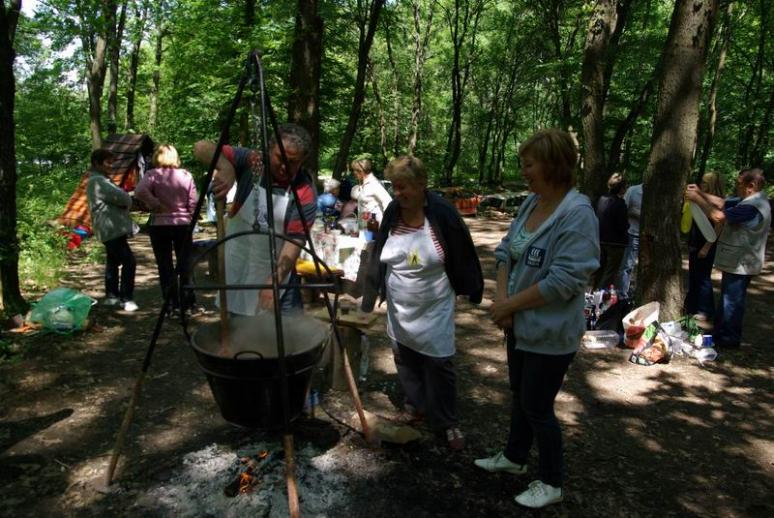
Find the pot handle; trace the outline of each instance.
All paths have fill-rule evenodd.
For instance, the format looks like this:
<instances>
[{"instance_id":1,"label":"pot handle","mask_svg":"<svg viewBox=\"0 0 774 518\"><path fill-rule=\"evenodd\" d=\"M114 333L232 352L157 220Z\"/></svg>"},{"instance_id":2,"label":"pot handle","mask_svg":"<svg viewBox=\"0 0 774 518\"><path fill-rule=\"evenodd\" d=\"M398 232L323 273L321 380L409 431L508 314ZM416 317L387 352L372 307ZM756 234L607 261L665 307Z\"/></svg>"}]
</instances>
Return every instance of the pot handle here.
<instances>
[{"instance_id":1,"label":"pot handle","mask_svg":"<svg viewBox=\"0 0 774 518\"><path fill-rule=\"evenodd\" d=\"M247 350L243 350L236 353L233 357L234 361L235 360L239 359L240 356L246 354L251 354L255 355L259 358L257 359L263 360L264 358L262 354L260 352L256 351Z\"/></svg>"}]
</instances>

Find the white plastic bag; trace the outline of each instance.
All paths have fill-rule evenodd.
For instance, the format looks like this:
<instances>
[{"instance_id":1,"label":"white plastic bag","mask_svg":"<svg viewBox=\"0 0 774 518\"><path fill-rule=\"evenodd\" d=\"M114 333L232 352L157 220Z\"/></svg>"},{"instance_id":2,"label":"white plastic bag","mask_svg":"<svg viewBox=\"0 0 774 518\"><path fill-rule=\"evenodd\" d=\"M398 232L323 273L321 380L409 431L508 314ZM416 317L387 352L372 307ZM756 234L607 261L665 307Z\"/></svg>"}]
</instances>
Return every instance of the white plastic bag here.
<instances>
[{"instance_id":1,"label":"white plastic bag","mask_svg":"<svg viewBox=\"0 0 774 518\"><path fill-rule=\"evenodd\" d=\"M660 308L659 302L654 301L634 309L624 317L623 321L624 333L624 344L627 348L634 349L638 347L642 338L642 334L649 325L658 320Z\"/></svg>"}]
</instances>

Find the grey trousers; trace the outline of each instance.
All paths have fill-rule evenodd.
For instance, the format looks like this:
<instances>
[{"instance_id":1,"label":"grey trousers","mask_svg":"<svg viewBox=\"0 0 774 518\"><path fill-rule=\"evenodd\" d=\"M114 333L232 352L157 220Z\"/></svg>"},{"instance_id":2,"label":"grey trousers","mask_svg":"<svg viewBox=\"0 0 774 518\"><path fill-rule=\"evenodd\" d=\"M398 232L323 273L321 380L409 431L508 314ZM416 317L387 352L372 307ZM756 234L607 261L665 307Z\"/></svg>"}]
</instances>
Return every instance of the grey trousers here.
<instances>
[{"instance_id":1,"label":"grey trousers","mask_svg":"<svg viewBox=\"0 0 774 518\"><path fill-rule=\"evenodd\" d=\"M407 402L426 415L431 426L444 430L457 425L458 421L456 411L456 375L453 362L453 356L445 357L432 357L417 352L397 342L393 349L394 358L399 378L405 394Z\"/></svg>"}]
</instances>

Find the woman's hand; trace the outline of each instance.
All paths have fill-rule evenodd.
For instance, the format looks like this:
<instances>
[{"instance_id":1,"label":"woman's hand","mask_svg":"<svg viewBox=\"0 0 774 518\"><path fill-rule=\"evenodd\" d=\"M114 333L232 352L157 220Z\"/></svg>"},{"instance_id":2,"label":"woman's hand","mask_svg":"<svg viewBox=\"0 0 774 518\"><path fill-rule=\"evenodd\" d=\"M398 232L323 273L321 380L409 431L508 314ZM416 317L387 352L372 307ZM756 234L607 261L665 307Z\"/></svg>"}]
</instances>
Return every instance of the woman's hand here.
<instances>
[{"instance_id":1,"label":"woman's hand","mask_svg":"<svg viewBox=\"0 0 774 518\"><path fill-rule=\"evenodd\" d=\"M500 329L510 329L512 326L512 318L513 312L508 303L508 299L498 297L488 309L491 319Z\"/></svg>"}]
</instances>

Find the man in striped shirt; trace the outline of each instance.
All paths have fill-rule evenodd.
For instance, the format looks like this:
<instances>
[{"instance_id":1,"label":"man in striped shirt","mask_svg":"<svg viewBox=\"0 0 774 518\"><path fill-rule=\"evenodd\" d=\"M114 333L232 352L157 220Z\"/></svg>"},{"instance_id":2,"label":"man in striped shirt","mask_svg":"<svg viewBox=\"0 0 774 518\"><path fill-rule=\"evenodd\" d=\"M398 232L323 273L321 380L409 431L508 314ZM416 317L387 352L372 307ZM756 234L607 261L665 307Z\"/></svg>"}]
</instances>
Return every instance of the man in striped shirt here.
<instances>
[{"instance_id":1,"label":"man in striped shirt","mask_svg":"<svg viewBox=\"0 0 774 518\"><path fill-rule=\"evenodd\" d=\"M304 224L309 228L313 224L317 209L317 195L312 176L302 165L309 153L311 139L307 131L298 125L288 123L280 126L279 132L287 159L287 164L282 159L282 155L274 135L269 143L269 155L272 177L271 193L275 197L285 195L293 190L298 194L301 210L297 206L295 197L291 196L284 214L283 234L295 241L284 241L277 255L277 269L280 280L289 277L287 284L297 284L295 265L305 239ZM224 199L236 181L237 191L229 215L232 220L240 211L256 185L268 190L261 153L245 148L224 146L212 182L212 191L217 199ZM216 146L213 142L201 141L195 144L194 154L199 161L205 164L210 164ZM281 304L283 311L297 309L303 306L298 288L287 290L282 297ZM264 288L259 295L258 306L263 309L273 309L273 292ZM271 283L270 277L264 282Z\"/></svg>"}]
</instances>

